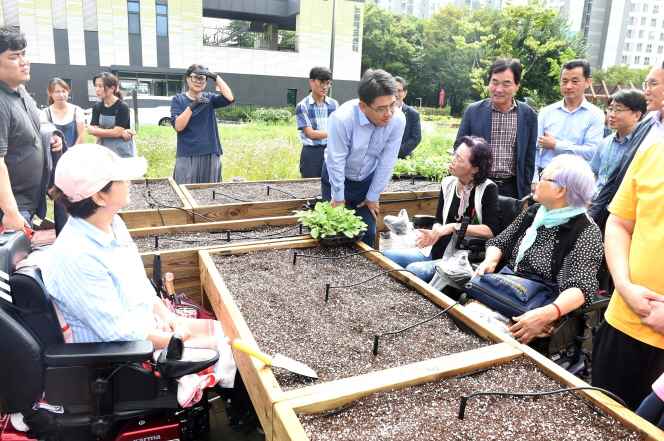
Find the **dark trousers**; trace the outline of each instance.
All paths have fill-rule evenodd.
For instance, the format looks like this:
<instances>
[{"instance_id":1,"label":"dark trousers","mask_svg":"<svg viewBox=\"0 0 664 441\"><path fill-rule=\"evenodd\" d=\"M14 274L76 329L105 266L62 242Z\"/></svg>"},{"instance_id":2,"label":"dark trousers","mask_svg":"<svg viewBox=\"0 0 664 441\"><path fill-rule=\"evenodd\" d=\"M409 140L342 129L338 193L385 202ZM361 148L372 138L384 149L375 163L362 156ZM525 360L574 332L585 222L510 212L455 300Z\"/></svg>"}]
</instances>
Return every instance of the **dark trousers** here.
<instances>
[{"instance_id":1,"label":"dark trousers","mask_svg":"<svg viewBox=\"0 0 664 441\"><path fill-rule=\"evenodd\" d=\"M64 206L54 201L54 219L56 234L58 236L67 222L68 220L68 215Z\"/></svg>"},{"instance_id":2,"label":"dark trousers","mask_svg":"<svg viewBox=\"0 0 664 441\"><path fill-rule=\"evenodd\" d=\"M366 199L366 195L370 187L374 174L373 172L368 177L361 181L353 181L346 178L344 184L345 188L344 197L346 202L346 206L355 210L357 215L367 224L367 229L362 241L373 249L375 243L376 227L376 221L366 205L360 208L356 207ZM321 180L322 200L330 202L331 198L331 188L328 171L325 162L323 164Z\"/></svg>"},{"instance_id":3,"label":"dark trousers","mask_svg":"<svg viewBox=\"0 0 664 441\"><path fill-rule=\"evenodd\" d=\"M517 185L515 182L513 183L508 184L498 187L498 194L503 196L512 198L517 199L519 199Z\"/></svg>"},{"instance_id":4,"label":"dark trousers","mask_svg":"<svg viewBox=\"0 0 664 441\"><path fill-rule=\"evenodd\" d=\"M299 167L302 178L316 178L321 177L322 167L324 160L324 153L326 146L303 146L302 148Z\"/></svg>"},{"instance_id":5,"label":"dark trousers","mask_svg":"<svg viewBox=\"0 0 664 441\"><path fill-rule=\"evenodd\" d=\"M635 411L643 401L652 391L652 385L664 371L664 350L647 344L635 339L613 327L604 321L598 329L594 339L592 373L592 385L609 390L623 399L631 410Z\"/></svg>"},{"instance_id":6,"label":"dark trousers","mask_svg":"<svg viewBox=\"0 0 664 441\"><path fill-rule=\"evenodd\" d=\"M664 430L664 402L653 391L643 402L636 412L640 416L658 427L659 429Z\"/></svg>"}]
</instances>

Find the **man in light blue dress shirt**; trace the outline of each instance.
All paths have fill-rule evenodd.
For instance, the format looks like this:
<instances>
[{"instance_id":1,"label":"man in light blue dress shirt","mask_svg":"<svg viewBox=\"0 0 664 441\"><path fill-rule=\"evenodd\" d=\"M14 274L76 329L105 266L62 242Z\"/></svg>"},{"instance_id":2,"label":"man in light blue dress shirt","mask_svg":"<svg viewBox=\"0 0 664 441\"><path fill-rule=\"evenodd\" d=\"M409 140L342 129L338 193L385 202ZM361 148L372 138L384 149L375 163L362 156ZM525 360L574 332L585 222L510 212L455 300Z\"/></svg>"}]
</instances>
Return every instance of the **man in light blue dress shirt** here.
<instances>
[{"instance_id":1,"label":"man in light blue dress shirt","mask_svg":"<svg viewBox=\"0 0 664 441\"><path fill-rule=\"evenodd\" d=\"M379 198L391 177L398 155L405 126L405 116L396 107L397 84L395 80L387 71L368 69L359 82L357 88L359 99L349 101L340 106L329 118L328 127L328 138L321 182L323 200L330 202L333 207L344 204L355 210L368 226L362 242L374 247L376 220L379 210Z\"/></svg>"},{"instance_id":2,"label":"man in light blue dress shirt","mask_svg":"<svg viewBox=\"0 0 664 441\"><path fill-rule=\"evenodd\" d=\"M538 120L538 150L537 167L533 181L538 182L539 172L545 168L554 157L560 154L572 154L581 156L589 163L598 147L600 142L603 138L604 124L604 114L600 109L586 100L584 96L585 90L593 85L590 76L590 65L585 59L567 61L562 68L560 84L563 100L546 107L540 112Z\"/></svg>"}]
</instances>

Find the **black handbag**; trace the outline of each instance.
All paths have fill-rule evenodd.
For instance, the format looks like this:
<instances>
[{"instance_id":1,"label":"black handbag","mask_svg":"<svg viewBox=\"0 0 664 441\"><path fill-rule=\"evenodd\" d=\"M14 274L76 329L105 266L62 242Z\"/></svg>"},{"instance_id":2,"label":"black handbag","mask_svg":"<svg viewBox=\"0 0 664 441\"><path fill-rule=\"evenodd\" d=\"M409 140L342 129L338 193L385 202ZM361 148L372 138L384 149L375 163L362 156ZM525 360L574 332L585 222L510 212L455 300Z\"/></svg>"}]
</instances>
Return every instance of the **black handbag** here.
<instances>
[{"instance_id":1,"label":"black handbag","mask_svg":"<svg viewBox=\"0 0 664 441\"><path fill-rule=\"evenodd\" d=\"M498 273L488 273L481 276L476 276L464 285L464 291L468 297L475 299L509 318L520 316L526 312L549 304L555 301L559 293L558 285L539 276L532 274L516 274L506 266Z\"/></svg>"}]
</instances>

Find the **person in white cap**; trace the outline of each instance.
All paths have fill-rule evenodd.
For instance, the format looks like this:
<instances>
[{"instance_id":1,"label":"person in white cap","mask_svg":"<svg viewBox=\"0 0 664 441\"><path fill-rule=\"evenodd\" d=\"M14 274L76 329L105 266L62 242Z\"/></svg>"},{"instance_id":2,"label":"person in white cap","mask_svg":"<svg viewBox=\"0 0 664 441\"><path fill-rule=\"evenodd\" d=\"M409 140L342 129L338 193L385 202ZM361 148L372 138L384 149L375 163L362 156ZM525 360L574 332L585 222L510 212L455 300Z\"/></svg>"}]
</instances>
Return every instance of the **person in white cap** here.
<instances>
[{"instance_id":1,"label":"person in white cap","mask_svg":"<svg viewBox=\"0 0 664 441\"><path fill-rule=\"evenodd\" d=\"M56 167L53 187L48 192L65 207L70 217L54 244L48 261L41 269L46 289L54 300L71 330L73 342L94 342L150 340L157 349L166 347L175 332L180 333L185 341L185 346L212 347L220 351L220 359L215 368L215 390L224 397L232 428L247 434L259 427L257 417L236 366L231 349L218 321L181 318L170 312L157 296L147 276L137 248L118 212L130 203L129 189L130 179L139 178L147 171L147 161L141 157L121 158L105 147L92 144L76 145L63 155ZM202 322L214 323L214 332L204 338L199 331L208 326Z\"/></svg>"}]
</instances>

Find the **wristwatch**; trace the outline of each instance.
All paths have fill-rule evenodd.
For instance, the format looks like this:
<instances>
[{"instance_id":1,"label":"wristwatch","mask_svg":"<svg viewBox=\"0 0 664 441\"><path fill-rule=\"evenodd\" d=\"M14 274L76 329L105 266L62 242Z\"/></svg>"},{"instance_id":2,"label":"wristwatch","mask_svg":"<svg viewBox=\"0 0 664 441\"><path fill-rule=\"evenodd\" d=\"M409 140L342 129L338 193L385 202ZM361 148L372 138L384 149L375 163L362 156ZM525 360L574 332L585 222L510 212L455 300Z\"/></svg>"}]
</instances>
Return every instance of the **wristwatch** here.
<instances>
[{"instance_id":1,"label":"wristwatch","mask_svg":"<svg viewBox=\"0 0 664 441\"><path fill-rule=\"evenodd\" d=\"M461 223L455 223L454 226L455 230L458 231L459 231L461 227Z\"/></svg>"}]
</instances>

